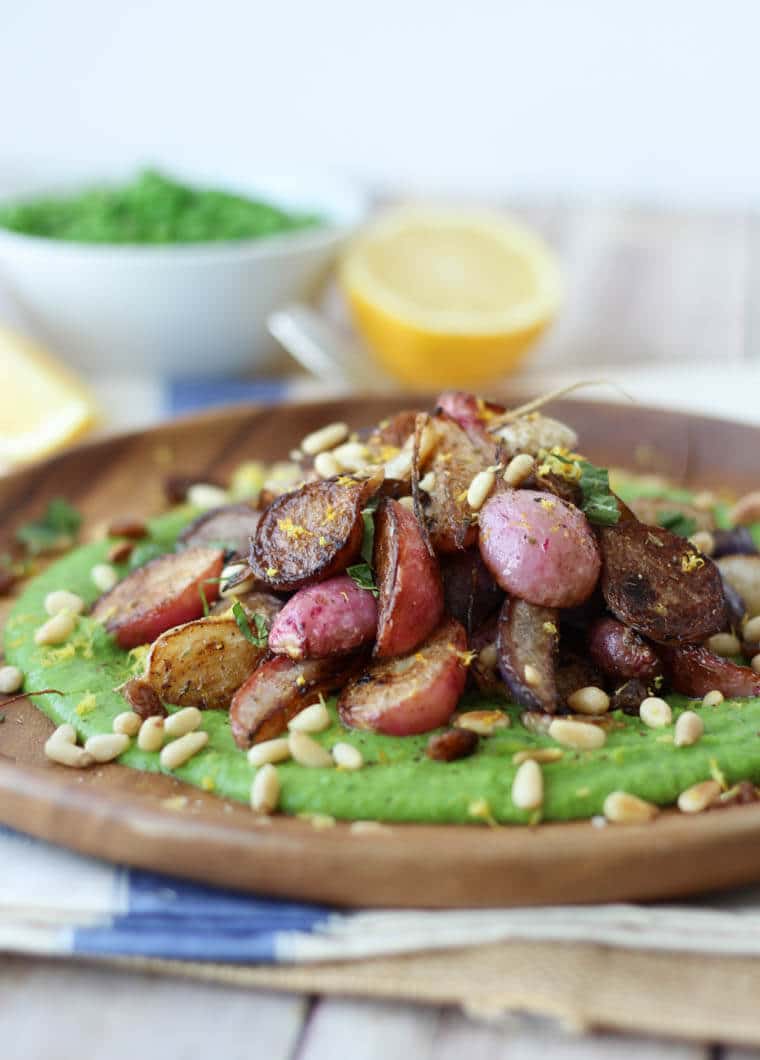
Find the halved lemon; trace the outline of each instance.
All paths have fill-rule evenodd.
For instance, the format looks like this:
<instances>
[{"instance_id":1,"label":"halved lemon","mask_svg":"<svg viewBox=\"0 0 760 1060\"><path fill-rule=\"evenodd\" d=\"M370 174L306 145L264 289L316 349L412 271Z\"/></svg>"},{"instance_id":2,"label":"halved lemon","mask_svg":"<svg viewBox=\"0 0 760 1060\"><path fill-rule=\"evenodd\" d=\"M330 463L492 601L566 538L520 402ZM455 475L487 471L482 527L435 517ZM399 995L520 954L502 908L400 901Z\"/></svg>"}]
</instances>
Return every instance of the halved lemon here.
<instances>
[{"instance_id":1,"label":"halved lemon","mask_svg":"<svg viewBox=\"0 0 760 1060\"><path fill-rule=\"evenodd\" d=\"M95 418L95 407L86 389L75 377L47 352L29 339L8 329L0 328L0 378L2 385L0 396L0 467L24 463L48 454L73 440L90 426Z\"/></svg>"},{"instance_id":2,"label":"halved lemon","mask_svg":"<svg viewBox=\"0 0 760 1060\"><path fill-rule=\"evenodd\" d=\"M506 215L495 211L410 207L390 211L358 235L347 250L340 265L340 281L346 293L356 327L387 371L410 385L469 385L497 377L514 369L533 342L555 316L560 300L560 278L556 259L540 237Z\"/></svg>"}]
</instances>

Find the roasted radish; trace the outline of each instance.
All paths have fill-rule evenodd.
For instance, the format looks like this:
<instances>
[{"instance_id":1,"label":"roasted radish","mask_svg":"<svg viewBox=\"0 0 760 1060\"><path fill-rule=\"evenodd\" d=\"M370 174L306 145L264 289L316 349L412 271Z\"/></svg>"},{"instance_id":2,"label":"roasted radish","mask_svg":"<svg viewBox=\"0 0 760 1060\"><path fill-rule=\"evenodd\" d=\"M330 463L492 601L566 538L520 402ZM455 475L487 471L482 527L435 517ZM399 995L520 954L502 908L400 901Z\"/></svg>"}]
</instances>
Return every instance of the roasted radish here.
<instances>
[{"instance_id":1,"label":"roasted radish","mask_svg":"<svg viewBox=\"0 0 760 1060\"><path fill-rule=\"evenodd\" d=\"M477 629L497 611L503 599L503 592L496 583L484 563L478 548L474 547L446 558L441 567L443 582L445 611L463 624L469 633Z\"/></svg>"},{"instance_id":2,"label":"roasted radish","mask_svg":"<svg viewBox=\"0 0 760 1060\"><path fill-rule=\"evenodd\" d=\"M93 617L103 623L108 631L114 635L120 647L127 649L152 641L167 629L199 618L207 605L217 599L224 556L223 550L206 547L193 547L182 552L162 555L136 570L97 600L92 610Z\"/></svg>"},{"instance_id":3,"label":"roasted radish","mask_svg":"<svg viewBox=\"0 0 760 1060\"><path fill-rule=\"evenodd\" d=\"M662 665L653 648L637 632L612 617L603 617L596 620L589 629L588 640L588 650L593 661L604 673L615 679L624 681L633 678L638 678L645 682L652 680L662 672Z\"/></svg>"},{"instance_id":4,"label":"roasted radish","mask_svg":"<svg viewBox=\"0 0 760 1060\"><path fill-rule=\"evenodd\" d=\"M486 401L469 392L457 391L445 391L438 396L436 404L439 409L455 420L462 429L478 444L493 445L493 440L488 433L488 424L497 416L503 415L506 411L504 406Z\"/></svg>"},{"instance_id":5,"label":"roasted radish","mask_svg":"<svg viewBox=\"0 0 760 1060\"><path fill-rule=\"evenodd\" d=\"M665 661L674 690L690 697L701 698L711 691L718 690L727 698L760 696L760 675L747 666L740 666L725 658L716 655L702 645L683 645L663 649Z\"/></svg>"},{"instance_id":6,"label":"roasted radish","mask_svg":"<svg viewBox=\"0 0 760 1060\"><path fill-rule=\"evenodd\" d=\"M466 669L463 658L468 643L463 626L451 619L445 619L430 637L415 651L405 656L374 662L363 673L344 688L339 699L338 708L342 721L350 727L403 736L426 732L446 724L454 711L465 685Z\"/></svg>"},{"instance_id":7,"label":"roasted radish","mask_svg":"<svg viewBox=\"0 0 760 1060\"><path fill-rule=\"evenodd\" d=\"M206 511L187 526L178 539L180 543L188 547L211 545L234 553L247 554L261 515L244 503L227 505Z\"/></svg>"},{"instance_id":8,"label":"roasted radish","mask_svg":"<svg viewBox=\"0 0 760 1060\"><path fill-rule=\"evenodd\" d=\"M381 476L362 481L347 475L305 484L299 489L278 497L263 513L250 551L250 565L255 575L276 591L289 591L322 581L341 573L359 557L364 527L362 509L379 488Z\"/></svg>"},{"instance_id":9,"label":"roasted radish","mask_svg":"<svg viewBox=\"0 0 760 1060\"><path fill-rule=\"evenodd\" d=\"M443 592L438 564L414 514L394 500L384 500L376 513L373 564L379 592L379 610L375 654L380 659L405 654L426 638L438 624L443 613Z\"/></svg>"},{"instance_id":10,"label":"roasted radish","mask_svg":"<svg viewBox=\"0 0 760 1060\"><path fill-rule=\"evenodd\" d=\"M479 546L483 560L497 582L505 591L540 606L567 608L579 605L591 596L598 579L601 561L595 539L588 522L582 512L558 498L534 491L511 489L490 498L481 511Z\"/></svg>"},{"instance_id":11,"label":"roasted radish","mask_svg":"<svg viewBox=\"0 0 760 1060\"><path fill-rule=\"evenodd\" d=\"M499 615L497 648L500 672L515 702L531 710L553 713L557 707L557 692L555 672L558 646L558 616L556 610L535 605L514 597L507 597Z\"/></svg>"},{"instance_id":12,"label":"roasted radish","mask_svg":"<svg viewBox=\"0 0 760 1060\"><path fill-rule=\"evenodd\" d=\"M319 659L334 655L346 655L373 639L377 628L378 606L372 593L359 587L350 576L342 575L319 584L301 589L287 602L273 623L269 636L269 648L274 653L287 655L295 659Z\"/></svg>"}]
</instances>

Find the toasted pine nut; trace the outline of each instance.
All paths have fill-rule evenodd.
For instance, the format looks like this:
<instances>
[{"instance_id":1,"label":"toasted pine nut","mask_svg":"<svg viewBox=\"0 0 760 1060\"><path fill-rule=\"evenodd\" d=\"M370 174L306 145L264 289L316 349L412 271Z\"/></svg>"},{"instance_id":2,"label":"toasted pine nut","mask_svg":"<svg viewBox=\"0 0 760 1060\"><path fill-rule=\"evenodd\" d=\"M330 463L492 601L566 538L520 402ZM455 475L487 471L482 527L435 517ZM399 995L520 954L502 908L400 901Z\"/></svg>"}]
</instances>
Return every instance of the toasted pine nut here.
<instances>
[{"instance_id":1,"label":"toasted pine nut","mask_svg":"<svg viewBox=\"0 0 760 1060\"><path fill-rule=\"evenodd\" d=\"M54 732L50 735L49 740L54 740L72 744L76 744L76 732L74 728L71 724L65 723L57 727Z\"/></svg>"},{"instance_id":2,"label":"toasted pine nut","mask_svg":"<svg viewBox=\"0 0 760 1060\"><path fill-rule=\"evenodd\" d=\"M10 665L0 666L0 694L11 694L16 692L21 688L24 678L23 672L18 667Z\"/></svg>"},{"instance_id":3,"label":"toasted pine nut","mask_svg":"<svg viewBox=\"0 0 760 1060\"><path fill-rule=\"evenodd\" d=\"M160 763L163 769L173 770L184 764L203 749L208 742L208 734L204 731L195 731L187 733L167 744L160 753Z\"/></svg>"},{"instance_id":4,"label":"toasted pine nut","mask_svg":"<svg viewBox=\"0 0 760 1060\"><path fill-rule=\"evenodd\" d=\"M350 472L362 470L368 464L369 451L366 446L359 442L355 442L349 441L332 450L331 454L341 470Z\"/></svg>"},{"instance_id":5,"label":"toasted pine nut","mask_svg":"<svg viewBox=\"0 0 760 1060\"><path fill-rule=\"evenodd\" d=\"M529 663L524 666L524 679L526 684L530 687L535 687L539 685L541 681L541 676L539 670L531 664Z\"/></svg>"},{"instance_id":6,"label":"toasted pine nut","mask_svg":"<svg viewBox=\"0 0 760 1060\"><path fill-rule=\"evenodd\" d=\"M61 611L52 616L36 630L34 639L38 645L53 645L61 643L68 639L77 624L77 614L67 611Z\"/></svg>"},{"instance_id":7,"label":"toasted pine nut","mask_svg":"<svg viewBox=\"0 0 760 1060\"><path fill-rule=\"evenodd\" d=\"M414 499L410 496L404 496L399 499L398 502L401 506L409 510L414 511Z\"/></svg>"},{"instance_id":8,"label":"toasted pine nut","mask_svg":"<svg viewBox=\"0 0 760 1060\"><path fill-rule=\"evenodd\" d=\"M186 707L164 718L164 731L167 737L172 740L194 731L200 726L202 719L202 712L197 707Z\"/></svg>"},{"instance_id":9,"label":"toasted pine nut","mask_svg":"<svg viewBox=\"0 0 760 1060\"><path fill-rule=\"evenodd\" d=\"M98 762L102 763L111 761L126 751L130 743L130 738L125 734L112 733L108 734L99 734L89 737L85 743L84 749Z\"/></svg>"},{"instance_id":10,"label":"toasted pine nut","mask_svg":"<svg viewBox=\"0 0 760 1060\"><path fill-rule=\"evenodd\" d=\"M453 720L454 727L470 731L483 736L490 736L495 730L508 727L511 722L510 716L501 710L475 710L456 715Z\"/></svg>"},{"instance_id":11,"label":"toasted pine nut","mask_svg":"<svg viewBox=\"0 0 760 1060\"><path fill-rule=\"evenodd\" d=\"M564 755L564 751L559 748L537 748L516 752L512 757L513 764L520 765L527 761L532 760L540 764L546 764L558 761L562 759Z\"/></svg>"},{"instance_id":12,"label":"toasted pine nut","mask_svg":"<svg viewBox=\"0 0 760 1060\"><path fill-rule=\"evenodd\" d=\"M678 808L684 813L698 813L703 811L715 801L721 793L721 785L714 780L707 780L692 786L680 793L677 802Z\"/></svg>"},{"instance_id":13,"label":"toasted pine nut","mask_svg":"<svg viewBox=\"0 0 760 1060\"><path fill-rule=\"evenodd\" d=\"M287 760L291 756L287 737L272 739L253 745L247 753L248 762L252 765L258 767L268 764L273 764Z\"/></svg>"},{"instance_id":14,"label":"toasted pine nut","mask_svg":"<svg viewBox=\"0 0 760 1060\"><path fill-rule=\"evenodd\" d=\"M470 508L474 511L478 511L484 504L492 490L495 484L495 473L492 469L488 468L477 473L473 478L468 488L467 495L467 502Z\"/></svg>"},{"instance_id":15,"label":"toasted pine nut","mask_svg":"<svg viewBox=\"0 0 760 1060\"><path fill-rule=\"evenodd\" d=\"M343 742L337 742L332 749L332 755L335 765L343 769L356 770L360 769L364 764L364 760L360 750L349 743Z\"/></svg>"},{"instance_id":16,"label":"toasted pine nut","mask_svg":"<svg viewBox=\"0 0 760 1060\"><path fill-rule=\"evenodd\" d=\"M641 720L650 728L659 728L669 726L672 722L672 711L668 703L660 697L646 697L641 703L639 709L639 715Z\"/></svg>"},{"instance_id":17,"label":"toasted pine nut","mask_svg":"<svg viewBox=\"0 0 760 1060\"><path fill-rule=\"evenodd\" d=\"M534 460L529 454L518 454L511 460L507 466L503 476L504 481L509 485L516 488L529 476L533 469L534 465Z\"/></svg>"},{"instance_id":18,"label":"toasted pine nut","mask_svg":"<svg viewBox=\"0 0 760 1060\"><path fill-rule=\"evenodd\" d=\"M715 654L724 657L740 654L741 646L739 639L732 633L724 633L716 633L708 639L706 643L707 648Z\"/></svg>"},{"instance_id":19,"label":"toasted pine nut","mask_svg":"<svg viewBox=\"0 0 760 1060\"><path fill-rule=\"evenodd\" d=\"M112 729L114 733L123 734L132 737L136 736L139 732L142 722L142 720L139 715L132 711L124 711L115 717L112 724Z\"/></svg>"},{"instance_id":20,"label":"toasted pine nut","mask_svg":"<svg viewBox=\"0 0 760 1060\"><path fill-rule=\"evenodd\" d=\"M154 715L147 718L143 721L138 734L137 740L137 744L140 749L147 752L154 752L158 751L163 747L165 734L164 733L164 718L158 715Z\"/></svg>"},{"instance_id":21,"label":"toasted pine nut","mask_svg":"<svg viewBox=\"0 0 760 1060\"><path fill-rule=\"evenodd\" d=\"M191 485L187 492L187 502L193 506L201 509L206 510L224 505L228 502L228 495L226 491L220 487L210 484L201 482Z\"/></svg>"},{"instance_id":22,"label":"toasted pine nut","mask_svg":"<svg viewBox=\"0 0 760 1060\"><path fill-rule=\"evenodd\" d=\"M101 563L93 566L90 573L91 580L95 586L99 591L104 593L109 591L114 588L118 581L118 573L112 565L107 563Z\"/></svg>"},{"instance_id":23,"label":"toasted pine nut","mask_svg":"<svg viewBox=\"0 0 760 1060\"><path fill-rule=\"evenodd\" d=\"M436 474L432 471L428 471L419 482L419 488L424 492L429 493L435 488Z\"/></svg>"},{"instance_id":24,"label":"toasted pine nut","mask_svg":"<svg viewBox=\"0 0 760 1060\"><path fill-rule=\"evenodd\" d=\"M387 479L403 481L410 477L411 471L413 455L411 450L403 449L395 456L385 464L385 475Z\"/></svg>"},{"instance_id":25,"label":"toasted pine nut","mask_svg":"<svg viewBox=\"0 0 760 1060\"><path fill-rule=\"evenodd\" d=\"M605 714L609 709L610 699L604 690L596 686L586 686L575 691L567 698L568 706L575 712L592 716Z\"/></svg>"},{"instance_id":26,"label":"toasted pine nut","mask_svg":"<svg viewBox=\"0 0 760 1060\"><path fill-rule=\"evenodd\" d=\"M743 630L743 636L746 641L751 644L760 643L760 614L746 621Z\"/></svg>"},{"instance_id":27,"label":"toasted pine nut","mask_svg":"<svg viewBox=\"0 0 760 1060\"><path fill-rule=\"evenodd\" d=\"M496 669L498 662L498 651L496 643L485 644L478 654L478 662L488 669Z\"/></svg>"},{"instance_id":28,"label":"toasted pine nut","mask_svg":"<svg viewBox=\"0 0 760 1060\"><path fill-rule=\"evenodd\" d=\"M520 809L527 810L534 810L541 806L543 799L543 775L540 766L533 758L525 761L519 766L513 781L511 792L513 804Z\"/></svg>"},{"instance_id":29,"label":"toasted pine nut","mask_svg":"<svg viewBox=\"0 0 760 1060\"><path fill-rule=\"evenodd\" d=\"M655 818L659 812L656 806L636 796L623 791L616 791L609 794L606 798L603 805L604 815L607 820L614 823L627 824L645 823Z\"/></svg>"},{"instance_id":30,"label":"toasted pine nut","mask_svg":"<svg viewBox=\"0 0 760 1060\"><path fill-rule=\"evenodd\" d=\"M705 707L714 707L724 702L724 696L722 692L716 689L708 692L703 698L702 702Z\"/></svg>"},{"instance_id":31,"label":"toasted pine nut","mask_svg":"<svg viewBox=\"0 0 760 1060\"><path fill-rule=\"evenodd\" d=\"M321 768L332 767L333 760L330 754L305 732L296 730L290 733L288 740L291 757L300 765L313 768Z\"/></svg>"},{"instance_id":32,"label":"toasted pine nut","mask_svg":"<svg viewBox=\"0 0 760 1060\"><path fill-rule=\"evenodd\" d=\"M93 764L95 760L91 754L71 741L61 738L56 738L57 731L47 740L44 746L44 753L48 759L59 764L75 768L85 768Z\"/></svg>"},{"instance_id":33,"label":"toasted pine nut","mask_svg":"<svg viewBox=\"0 0 760 1060\"><path fill-rule=\"evenodd\" d=\"M266 763L257 769L252 785L250 800L252 809L256 812L262 814L270 814L276 809L279 801L281 788L277 770L271 763Z\"/></svg>"},{"instance_id":34,"label":"toasted pine nut","mask_svg":"<svg viewBox=\"0 0 760 1060\"><path fill-rule=\"evenodd\" d=\"M598 726L588 723L556 718L549 724L548 735L564 746L575 749L584 750L598 749L606 743L606 734L603 729Z\"/></svg>"},{"instance_id":35,"label":"toasted pine nut","mask_svg":"<svg viewBox=\"0 0 760 1060\"><path fill-rule=\"evenodd\" d=\"M715 540L713 534L707 530L697 530L689 539L690 543L700 552L704 555L711 556L715 549Z\"/></svg>"},{"instance_id":36,"label":"toasted pine nut","mask_svg":"<svg viewBox=\"0 0 760 1060\"><path fill-rule=\"evenodd\" d=\"M677 718L674 731L674 745L677 747L690 746L698 742L704 733L704 723L701 717L693 711L685 711Z\"/></svg>"},{"instance_id":37,"label":"toasted pine nut","mask_svg":"<svg viewBox=\"0 0 760 1060\"><path fill-rule=\"evenodd\" d=\"M305 708L292 718L288 725L289 731L299 731L308 733L315 732L321 732L329 728L331 721L330 715L324 703L319 702Z\"/></svg>"},{"instance_id":38,"label":"toasted pine nut","mask_svg":"<svg viewBox=\"0 0 760 1060\"><path fill-rule=\"evenodd\" d=\"M69 612L74 615L80 614L84 611L85 605L84 601L80 595L66 590L55 590L50 592L46 595L44 603L45 609L48 615L53 616L63 612Z\"/></svg>"},{"instance_id":39,"label":"toasted pine nut","mask_svg":"<svg viewBox=\"0 0 760 1060\"><path fill-rule=\"evenodd\" d=\"M315 456L324 451L332 449L346 440L349 434L348 426L341 422L334 422L312 432L303 438L300 447L303 452L311 456Z\"/></svg>"},{"instance_id":40,"label":"toasted pine nut","mask_svg":"<svg viewBox=\"0 0 760 1060\"><path fill-rule=\"evenodd\" d=\"M317 454L314 459L314 469L321 478L330 478L340 473L340 468L337 462L330 452L325 451Z\"/></svg>"},{"instance_id":41,"label":"toasted pine nut","mask_svg":"<svg viewBox=\"0 0 760 1060\"><path fill-rule=\"evenodd\" d=\"M754 672L760 674L760 653L757 653L752 657L751 662L751 667Z\"/></svg>"}]
</instances>

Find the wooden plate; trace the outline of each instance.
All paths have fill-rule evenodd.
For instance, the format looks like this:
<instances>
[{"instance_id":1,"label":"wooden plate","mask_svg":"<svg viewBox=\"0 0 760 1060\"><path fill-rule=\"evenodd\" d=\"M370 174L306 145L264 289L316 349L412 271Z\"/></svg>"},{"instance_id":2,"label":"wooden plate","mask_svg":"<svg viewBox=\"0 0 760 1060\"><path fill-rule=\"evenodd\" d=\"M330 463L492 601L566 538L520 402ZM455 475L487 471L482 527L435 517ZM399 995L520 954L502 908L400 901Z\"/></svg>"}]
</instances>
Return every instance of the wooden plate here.
<instances>
[{"instance_id":1,"label":"wooden plate","mask_svg":"<svg viewBox=\"0 0 760 1060\"><path fill-rule=\"evenodd\" d=\"M82 852L126 864L244 890L341 905L417 907L476 906L586 902L669 897L760 880L760 804L690 818L666 812L653 825L597 828L585 822L527 827L393 826L378 835L356 835L343 823L319 832L306 822L282 818L260 825L245 807L200 792L165 776L143 774L114 764L78 773L45 761L41 748L51 724L26 700L8 708L0 733L0 822ZM84 513L88 529L118 515L144 515L163 507L162 480L168 469L203 479L224 476L242 459L282 457L309 430L338 418L363 426L401 406L399 400L383 398L306 404L268 409L236 408L189 418L156 429L88 445L0 481L0 525L5 533L39 513L51 496L64 495ZM553 411L579 429L584 452L599 462L632 467L646 465L664 468L684 484L745 490L756 485L760 429L686 415L597 403L557 402ZM165 800L181 795L182 808L169 808Z\"/></svg>"}]
</instances>

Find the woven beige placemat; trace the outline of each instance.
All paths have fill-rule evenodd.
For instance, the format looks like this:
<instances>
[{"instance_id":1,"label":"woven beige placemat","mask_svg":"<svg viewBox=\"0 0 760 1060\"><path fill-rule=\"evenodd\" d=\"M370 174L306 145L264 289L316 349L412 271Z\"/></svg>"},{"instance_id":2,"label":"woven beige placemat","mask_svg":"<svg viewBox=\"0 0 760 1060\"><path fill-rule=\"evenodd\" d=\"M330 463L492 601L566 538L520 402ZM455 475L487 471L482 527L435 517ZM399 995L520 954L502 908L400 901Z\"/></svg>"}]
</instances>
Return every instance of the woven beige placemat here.
<instances>
[{"instance_id":1,"label":"woven beige placemat","mask_svg":"<svg viewBox=\"0 0 760 1060\"><path fill-rule=\"evenodd\" d=\"M352 996L460 1006L470 1014L492 1019L510 1010L548 1016L579 1030L607 1029L683 1039L760 1045L760 962L749 958L715 957L654 953L597 946L514 942L388 958L291 966L254 965L246 966L124 958L116 963L152 973L177 975L239 986L299 993Z\"/></svg>"}]
</instances>

